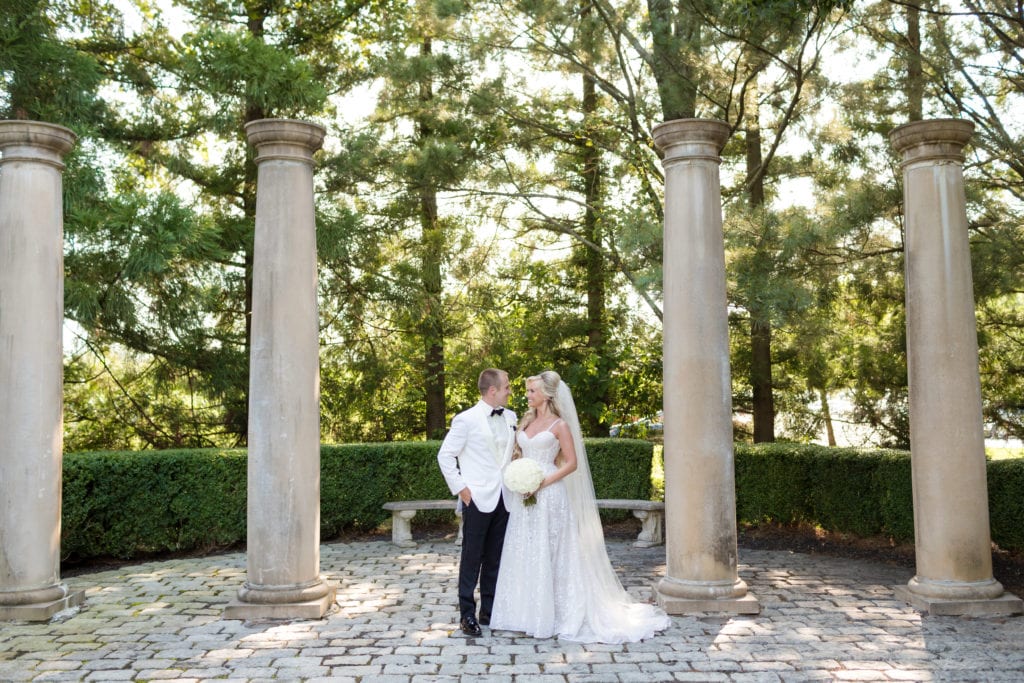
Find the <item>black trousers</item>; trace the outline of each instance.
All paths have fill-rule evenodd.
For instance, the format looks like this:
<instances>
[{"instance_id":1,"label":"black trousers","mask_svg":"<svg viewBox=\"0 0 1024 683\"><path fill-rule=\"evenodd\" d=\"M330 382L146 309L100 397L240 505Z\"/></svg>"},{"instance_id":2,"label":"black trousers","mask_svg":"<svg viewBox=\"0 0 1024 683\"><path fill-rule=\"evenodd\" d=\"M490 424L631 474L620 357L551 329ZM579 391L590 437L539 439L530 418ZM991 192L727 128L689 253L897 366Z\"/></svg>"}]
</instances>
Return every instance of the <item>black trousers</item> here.
<instances>
[{"instance_id":1,"label":"black trousers","mask_svg":"<svg viewBox=\"0 0 1024 683\"><path fill-rule=\"evenodd\" d=\"M500 499L494 511L487 513L481 512L473 501L463 508L463 538L459 571L459 583L458 590L460 617L476 616L476 607L474 591L478 581L480 586L481 614L491 614L504 538L509 516L502 499Z\"/></svg>"}]
</instances>

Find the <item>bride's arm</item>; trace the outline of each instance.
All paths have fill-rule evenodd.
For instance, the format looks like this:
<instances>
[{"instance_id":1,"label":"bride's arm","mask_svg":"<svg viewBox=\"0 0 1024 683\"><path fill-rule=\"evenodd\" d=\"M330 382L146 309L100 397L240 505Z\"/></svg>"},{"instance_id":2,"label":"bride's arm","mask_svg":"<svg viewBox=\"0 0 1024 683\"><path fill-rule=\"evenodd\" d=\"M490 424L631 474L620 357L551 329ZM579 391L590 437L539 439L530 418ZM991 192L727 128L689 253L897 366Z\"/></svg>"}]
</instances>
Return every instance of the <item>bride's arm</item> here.
<instances>
[{"instance_id":1,"label":"bride's arm","mask_svg":"<svg viewBox=\"0 0 1024 683\"><path fill-rule=\"evenodd\" d=\"M556 482L560 480L577 469L577 458L573 441L570 431L567 425L564 421L560 421L552 430L556 437L559 443L563 462L559 468L554 472L545 477L538 490Z\"/></svg>"}]
</instances>

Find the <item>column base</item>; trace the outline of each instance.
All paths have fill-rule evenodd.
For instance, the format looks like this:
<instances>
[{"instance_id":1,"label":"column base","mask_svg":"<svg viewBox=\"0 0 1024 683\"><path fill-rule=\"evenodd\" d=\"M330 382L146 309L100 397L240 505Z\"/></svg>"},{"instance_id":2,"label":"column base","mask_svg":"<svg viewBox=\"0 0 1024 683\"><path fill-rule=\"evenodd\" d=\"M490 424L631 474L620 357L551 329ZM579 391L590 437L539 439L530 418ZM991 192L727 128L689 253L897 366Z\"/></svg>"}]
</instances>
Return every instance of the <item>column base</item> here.
<instances>
[{"instance_id":1,"label":"column base","mask_svg":"<svg viewBox=\"0 0 1024 683\"><path fill-rule=\"evenodd\" d=\"M740 614L760 614L760 604L756 597L747 592L745 583L741 580L728 584L729 590L723 590L724 586L710 581L706 585L701 582L681 582L675 579L664 578L654 584L653 589L656 604L667 613L671 615L679 615L701 613Z\"/></svg>"},{"instance_id":2,"label":"column base","mask_svg":"<svg viewBox=\"0 0 1024 683\"><path fill-rule=\"evenodd\" d=\"M239 593L239 597L226 604L222 618L235 618L248 622L270 618L276 618L306 620L310 618L323 618L334 604L336 586L325 582L296 589L286 589L278 591L252 587L248 583Z\"/></svg>"},{"instance_id":3,"label":"column base","mask_svg":"<svg viewBox=\"0 0 1024 683\"><path fill-rule=\"evenodd\" d=\"M1004 616L1024 613L1024 601L1007 591L994 598L945 598L929 596L914 592L908 585L900 585L893 588L895 596L920 612L936 616Z\"/></svg>"},{"instance_id":4,"label":"column base","mask_svg":"<svg viewBox=\"0 0 1024 683\"><path fill-rule=\"evenodd\" d=\"M0 621L47 621L57 613L83 604L85 599L85 593L82 589L68 592L60 598L43 602L14 605L0 605Z\"/></svg>"},{"instance_id":5,"label":"column base","mask_svg":"<svg viewBox=\"0 0 1024 683\"><path fill-rule=\"evenodd\" d=\"M249 621L265 619L297 619L301 620L320 619L324 617L334 603L334 591L320 599L303 602L272 604L260 604L246 603L236 600L228 604L225 608L222 618Z\"/></svg>"}]
</instances>

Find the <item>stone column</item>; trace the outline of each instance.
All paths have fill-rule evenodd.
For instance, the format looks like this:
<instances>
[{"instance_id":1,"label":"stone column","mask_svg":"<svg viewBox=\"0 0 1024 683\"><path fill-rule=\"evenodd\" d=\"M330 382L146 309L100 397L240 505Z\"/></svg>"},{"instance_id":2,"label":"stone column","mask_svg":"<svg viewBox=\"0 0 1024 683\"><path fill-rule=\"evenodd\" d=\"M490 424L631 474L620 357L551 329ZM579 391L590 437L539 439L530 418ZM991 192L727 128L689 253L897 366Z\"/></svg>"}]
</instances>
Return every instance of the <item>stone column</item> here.
<instances>
[{"instance_id":1,"label":"stone column","mask_svg":"<svg viewBox=\"0 0 1024 683\"><path fill-rule=\"evenodd\" d=\"M895 592L916 608L938 614L980 614L1021 610L1020 600L1004 594L1002 585L993 578L992 567L977 339L963 174L963 149L973 133L973 123L959 120L933 120L910 123L891 131L890 142L902 157L905 215L905 269L907 348L916 560L916 576Z\"/></svg>"},{"instance_id":2,"label":"stone column","mask_svg":"<svg viewBox=\"0 0 1024 683\"><path fill-rule=\"evenodd\" d=\"M62 462L63 274L62 159L73 147L76 135L64 127L33 121L0 121L0 344L0 619L41 621L66 608L82 603L84 592L70 592L60 581Z\"/></svg>"},{"instance_id":3,"label":"stone column","mask_svg":"<svg viewBox=\"0 0 1024 683\"><path fill-rule=\"evenodd\" d=\"M253 300L249 400L247 548L247 581L225 611L225 618L321 618L334 602L335 588L320 575L319 535L320 515L319 353L316 250L312 154L320 147L325 133L323 127L305 122L273 119L249 122L245 127L249 142L256 148L258 171L253 277Z\"/></svg>"},{"instance_id":4,"label":"stone column","mask_svg":"<svg viewBox=\"0 0 1024 683\"><path fill-rule=\"evenodd\" d=\"M719 170L720 152L729 135L729 127L723 122L686 118L658 124L653 131L655 144L664 155L665 183L664 272L664 435L666 576L654 586L658 604L671 614L701 612L758 613L759 605L738 575L734 464L725 267Z\"/></svg>"}]
</instances>

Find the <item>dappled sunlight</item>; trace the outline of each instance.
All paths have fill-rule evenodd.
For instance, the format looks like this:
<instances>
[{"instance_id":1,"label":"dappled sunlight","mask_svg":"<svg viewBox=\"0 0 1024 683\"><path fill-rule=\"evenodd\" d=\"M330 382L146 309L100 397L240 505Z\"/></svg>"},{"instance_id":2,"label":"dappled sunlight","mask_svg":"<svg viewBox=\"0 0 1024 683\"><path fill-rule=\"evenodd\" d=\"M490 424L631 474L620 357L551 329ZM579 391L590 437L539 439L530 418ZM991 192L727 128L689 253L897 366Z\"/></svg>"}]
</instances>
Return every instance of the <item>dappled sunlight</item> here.
<instances>
[{"instance_id":1,"label":"dappled sunlight","mask_svg":"<svg viewBox=\"0 0 1024 683\"><path fill-rule=\"evenodd\" d=\"M797 553L744 551L748 563L740 570L762 605L762 615L754 618L734 619L722 624L709 653L711 660L736 658L737 652L748 652L752 643L771 643L769 652L749 652L755 660L767 661L787 671L804 671L819 668L826 662L837 662L848 678L886 678L878 672L892 668L914 670L913 680L932 680L933 671L919 671L922 663L932 660L921 616L893 597L892 586L908 580L906 569L848 560L819 557ZM777 566L768 564L772 560L784 562Z\"/></svg>"},{"instance_id":2,"label":"dappled sunlight","mask_svg":"<svg viewBox=\"0 0 1024 683\"><path fill-rule=\"evenodd\" d=\"M135 678L275 678L279 679L514 675L642 677L672 672L691 678L930 680L1011 678L1023 668L1024 618L972 619L922 616L895 598L891 587L907 582L909 570L893 566L800 553L742 549L738 572L763 607L756 617L713 614L673 616L671 628L645 641L618 645L574 643L534 639L518 633L485 631L481 638L467 638L458 630L456 600L458 548L449 542L426 542L406 550L382 541L321 545L321 573L337 586L336 604L322 620L223 620L223 610L245 580L245 554L151 562L72 578L78 587L89 589L85 606L77 613L48 624L6 624L0 636L0 680L32 678L42 666L79 667L102 647L101 665L140 669ZM650 600L653 583L665 573L665 547L634 548L629 540L610 539L609 556L625 588L638 599Z\"/></svg>"}]
</instances>

